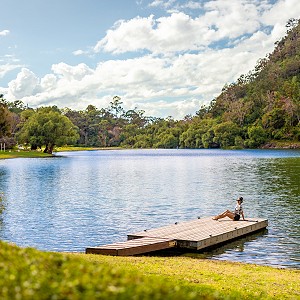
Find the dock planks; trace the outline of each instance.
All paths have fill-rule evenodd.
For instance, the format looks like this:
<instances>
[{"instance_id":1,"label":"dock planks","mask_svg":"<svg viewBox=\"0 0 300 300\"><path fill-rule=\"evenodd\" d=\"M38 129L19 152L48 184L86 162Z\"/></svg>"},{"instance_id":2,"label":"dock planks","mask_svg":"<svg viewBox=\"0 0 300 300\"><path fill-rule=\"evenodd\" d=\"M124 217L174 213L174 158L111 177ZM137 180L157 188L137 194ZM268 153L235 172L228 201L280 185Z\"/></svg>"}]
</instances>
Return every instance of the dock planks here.
<instances>
[{"instance_id":1,"label":"dock planks","mask_svg":"<svg viewBox=\"0 0 300 300\"><path fill-rule=\"evenodd\" d=\"M149 252L166 249L174 247L177 242L172 239L160 238L146 237L134 239L123 242L112 244L102 246L98 247L86 248L86 254L101 254L106 255L123 256L127 256L136 255Z\"/></svg>"},{"instance_id":2,"label":"dock planks","mask_svg":"<svg viewBox=\"0 0 300 300\"><path fill-rule=\"evenodd\" d=\"M233 221L228 218L221 219L216 221L209 217L189 221L179 222L174 224L154 229L146 230L128 235L128 241L114 244L87 248L86 253L102 254L107 255L120 255L124 256L141 254L174 247L195 250L200 250L220 244L246 235L258 231L267 227L269 222L266 219L256 218L247 219L246 221Z\"/></svg>"}]
</instances>

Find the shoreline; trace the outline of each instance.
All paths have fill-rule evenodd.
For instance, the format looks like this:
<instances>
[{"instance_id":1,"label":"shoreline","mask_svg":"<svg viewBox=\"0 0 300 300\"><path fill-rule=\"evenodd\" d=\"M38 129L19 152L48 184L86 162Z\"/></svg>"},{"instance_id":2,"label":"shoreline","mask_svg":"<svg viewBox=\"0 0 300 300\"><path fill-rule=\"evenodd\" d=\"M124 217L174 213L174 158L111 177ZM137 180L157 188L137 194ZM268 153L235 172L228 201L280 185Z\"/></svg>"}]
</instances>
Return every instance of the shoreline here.
<instances>
[{"instance_id":1,"label":"shoreline","mask_svg":"<svg viewBox=\"0 0 300 300\"><path fill-rule=\"evenodd\" d=\"M39 298L46 299L54 297L72 299L173 299L284 299L297 299L300 295L298 287L300 283L299 270L289 269L279 269L271 267L236 262L201 259L196 259L189 257L163 257L139 256L121 257L71 253L46 252L37 250L33 248L23 248L0 241L0 254L3 259L2 266L4 271L0 273L0 299L6 299L25 298ZM19 290L14 289L18 284Z\"/></svg>"},{"instance_id":2,"label":"shoreline","mask_svg":"<svg viewBox=\"0 0 300 300\"><path fill-rule=\"evenodd\" d=\"M15 247L22 249L33 249L38 252L43 253L54 253L64 255L76 256L89 257L105 257L108 259L116 259L125 260L133 258L145 258L169 259L189 259L193 260L206 261L210 263L214 263L219 264L225 263L235 265L239 265L251 267L268 268L276 270L296 271L300 273L300 265L298 268L294 266L282 265L276 265L266 264L254 262L238 261L227 259L215 259L211 257L206 257L199 250L199 253L195 252L190 252L186 251L178 255L174 254L166 254L166 255L153 252L153 253L150 252L146 254L135 255L123 256L108 255L104 254L99 254L85 253L85 251L81 251L57 250L41 250L37 248L30 246L21 246L13 242L6 241L4 240L0 240L0 244L3 243L7 244L8 246Z\"/></svg>"},{"instance_id":3,"label":"shoreline","mask_svg":"<svg viewBox=\"0 0 300 300\"><path fill-rule=\"evenodd\" d=\"M291 142L277 141L270 141L261 147L261 149L266 149L283 150L287 149L286 150L292 149L291 150L295 149L294 150L300 149L300 142L296 141Z\"/></svg>"},{"instance_id":4,"label":"shoreline","mask_svg":"<svg viewBox=\"0 0 300 300\"><path fill-rule=\"evenodd\" d=\"M33 150L8 150L0 152L0 159L25 158L44 158L55 157L55 153L60 152L86 151L96 151L103 150L107 151L112 150L129 150L140 149L138 148L133 148L111 147L85 147L68 146L64 147L56 147L52 154L48 154L41 151L36 150L32 151ZM251 148L237 149L240 150L257 150L261 149L262 150L300 150L300 142L285 142L271 141L258 148ZM146 148L149 149L158 149L156 148ZM197 150L201 150L200 148L196 148ZM191 150L195 150L193 147Z\"/></svg>"}]
</instances>

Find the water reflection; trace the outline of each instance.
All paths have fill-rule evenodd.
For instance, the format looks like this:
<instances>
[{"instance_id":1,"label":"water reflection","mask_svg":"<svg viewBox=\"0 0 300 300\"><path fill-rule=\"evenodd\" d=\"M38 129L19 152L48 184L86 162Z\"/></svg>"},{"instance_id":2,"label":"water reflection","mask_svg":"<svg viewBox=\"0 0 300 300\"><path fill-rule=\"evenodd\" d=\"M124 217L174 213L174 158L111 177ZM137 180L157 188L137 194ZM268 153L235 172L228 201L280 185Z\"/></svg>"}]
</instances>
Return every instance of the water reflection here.
<instances>
[{"instance_id":1,"label":"water reflection","mask_svg":"<svg viewBox=\"0 0 300 300\"><path fill-rule=\"evenodd\" d=\"M299 245L300 241L300 187L300 160L297 158L285 158L283 159L271 159L261 164L259 170L261 177L261 183L263 195L263 201L262 206L264 206L270 224L269 229L269 235L265 238L266 246L266 251L272 252L274 260L277 260L279 264L288 256L292 266L299 266L300 260L300 249Z\"/></svg>"},{"instance_id":2,"label":"water reflection","mask_svg":"<svg viewBox=\"0 0 300 300\"><path fill-rule=\"evenodd\" d=\"M5 180L4 181L5 174L5 170L4 168L0 168L0 235L1 237L1 232L3 229L3 223L5 208L5 198L3 190L3 186L1 185L2 181L4 184Z\"/></svg>"},{"instance_id":3,"label":"water reflection","mask_svg":"<svg viewBox=\"0 0 300 300\"><path fill-rule=\"evenodd\" d=\"M201 216L214 215L225 209L234 207L236 196L243 195L245 199L244 207L246 216L269 218L269 230L266 234L222 248L221 252L212 252L211 257L218 259L227 259L284 266L299 267L299 254L300 194L299 188L300 176L300 151L273 151L173 150L125 150L123 151L104 151L61 153L59 158L41 159L19 159L0 161L0 191L5 193L5 211L2 215L3 221L0 232L0 238L24 246L31 246L43 250L66 251L84 251L85 247L126 240L127 234Z\"/></svg>"},{"instance_id":4,"label":"water reflection","mask_svg":"<svg viewBox=\"0 0 300 300\"><path fill-rule=\"evenodd\" d=\"M5 208L4 198L4 194L0 192L0 230L1 230L3 222L3 215Z\"/></svg>"},{"instance_id":5,"label":"water reflection","mask_svg":"<svg viewBox=\"0 0 300 300\"><path fill-rule=\"evenodd\" d=\"M261 242L266 237L268 233L268 229L265 229L252 234L251 234L239 239L225 244L221 246L212 248L197 252L198 253L186 253L182 256L191 256L196 258L225 259L226 259L226 254L236 252L234 253L239 253L242 255L243 252L247 251L248 246L253 242ZM238 262L240 258L239 255L235 255L235 258Z\"/></svg>"}]
</instances>

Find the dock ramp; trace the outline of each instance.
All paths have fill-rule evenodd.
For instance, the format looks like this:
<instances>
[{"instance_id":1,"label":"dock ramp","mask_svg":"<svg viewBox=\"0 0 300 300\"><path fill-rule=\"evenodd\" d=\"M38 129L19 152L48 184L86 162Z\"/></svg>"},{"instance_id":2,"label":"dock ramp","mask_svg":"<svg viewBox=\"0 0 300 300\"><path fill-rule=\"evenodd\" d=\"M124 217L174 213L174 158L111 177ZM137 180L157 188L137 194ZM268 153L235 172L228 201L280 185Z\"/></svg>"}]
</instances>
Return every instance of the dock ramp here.
<instances>
[{"instance_id":1,"label":"dock ramp","mask_svg":"<svg viewBox=\"0 0 300 300\"><path fill-rule=\"evenodd\" d=\"M101 254L105 255L124 256L129 256L141 254L165 249L172 248L176 246L176 241L172 239L163 238L143 237L142 238L134 239L123 242L111 244L106 245L97 247L86 248L86 254Z\"/></svg>"}]
</instances>

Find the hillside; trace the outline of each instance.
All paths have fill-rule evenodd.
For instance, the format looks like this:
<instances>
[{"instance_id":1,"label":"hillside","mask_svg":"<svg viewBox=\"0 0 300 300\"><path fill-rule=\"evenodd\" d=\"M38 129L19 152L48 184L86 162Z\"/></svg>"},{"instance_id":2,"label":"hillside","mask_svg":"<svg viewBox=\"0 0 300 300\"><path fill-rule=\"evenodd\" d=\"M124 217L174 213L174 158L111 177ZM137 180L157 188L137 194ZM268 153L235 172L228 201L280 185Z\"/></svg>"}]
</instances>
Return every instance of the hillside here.
<instances>
[{"instance_id":1,"label":"hillside","mask_svg":"<svg viewBox=\"0 0 300 300\"><path fill-rule=\"evenodd\" d=\"M260 145L270 140L282 140L299 141L300 135L300 127L299 123L300 119L300 24L298 20L290 20L287 25L289 29L286 36L276 43L274 51L265 58L260 60L253 71L241 76L235 83L224 87L222 92L211 104L205 116L209 115L214 119L235 124L244 129L240 136L246 139L246 146L255 147Z\"/></svg>"}]
</instances>

